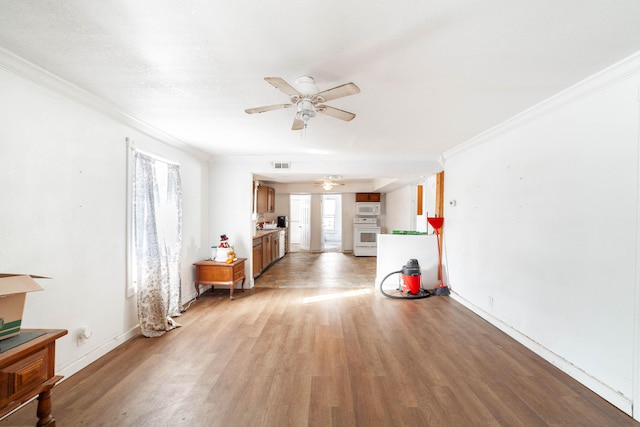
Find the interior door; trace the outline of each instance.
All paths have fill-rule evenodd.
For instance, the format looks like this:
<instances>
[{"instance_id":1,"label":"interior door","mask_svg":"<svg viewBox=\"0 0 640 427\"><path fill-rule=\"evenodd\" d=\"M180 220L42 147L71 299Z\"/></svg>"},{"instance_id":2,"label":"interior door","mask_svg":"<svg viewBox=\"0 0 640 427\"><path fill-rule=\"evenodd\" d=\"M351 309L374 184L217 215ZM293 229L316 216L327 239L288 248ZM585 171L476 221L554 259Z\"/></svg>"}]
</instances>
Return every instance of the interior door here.
<instances>
[{"instance_id":1,"label":"interior door","mask_svg":"<svg viewBox=\"0 0 640 427\"><path fill-rule=\"evenodd\" d=\"M290 235L290 241L292 244L299 245L300 243L301 228L300 223L300 195L290 195L289 229Z\"/></svg>"},{"instance_id":2,"label":"interior door","mask_svg":"<svg viewBox=\"0 0 640 427\"><path fill-rule=\"evenodd\" d=\"M300 197L300 246L301 250L310 251L310 240L311 220L310 216L311 212L311 195L305 195Z\"/></svg>"}]
</instances>

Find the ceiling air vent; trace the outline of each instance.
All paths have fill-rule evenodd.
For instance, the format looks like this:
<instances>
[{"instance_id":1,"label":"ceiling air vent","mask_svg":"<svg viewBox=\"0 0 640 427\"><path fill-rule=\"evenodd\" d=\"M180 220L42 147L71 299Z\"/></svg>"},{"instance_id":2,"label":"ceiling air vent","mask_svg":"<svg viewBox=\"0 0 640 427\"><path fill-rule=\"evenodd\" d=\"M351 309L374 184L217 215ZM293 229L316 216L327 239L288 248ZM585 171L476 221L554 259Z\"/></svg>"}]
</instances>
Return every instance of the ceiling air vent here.
<instances>
[{"instance_id":1,"label":"ceiling air vent","mask_svg":"<svg viewBox=\"0 0 640 427\"><path fill-rule=\"evenodd\" d=\"M276 169L283 169L281 170L290 169L291 167L291 163L289 162L273 162L273 168Z\"/></svg>"}]
</instances>

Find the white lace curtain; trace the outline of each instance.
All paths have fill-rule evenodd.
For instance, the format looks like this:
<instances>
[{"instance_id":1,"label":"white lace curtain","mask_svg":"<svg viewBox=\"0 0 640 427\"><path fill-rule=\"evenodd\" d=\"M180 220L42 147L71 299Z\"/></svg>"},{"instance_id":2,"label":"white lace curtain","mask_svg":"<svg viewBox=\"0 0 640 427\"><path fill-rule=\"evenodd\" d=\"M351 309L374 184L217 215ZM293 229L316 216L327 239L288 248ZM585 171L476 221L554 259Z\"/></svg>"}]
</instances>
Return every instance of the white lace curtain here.
<instances>
[{"instance_id":1,"label":"white lace curtain","mask_svg":"<svg viewBox=\"0 0 640 427\"><path fill-rule=\"evenodd\" d=\"M157 337L180 325L171 318L180 315L183 310L181 303L180 258L182 240L182 195L179 165L166 163L137 151L134 156L135 170L133 180L134 195L133 200L133 226L137 283L138 316L142 334L148 337Z\"/></svg>"}]
</instances>

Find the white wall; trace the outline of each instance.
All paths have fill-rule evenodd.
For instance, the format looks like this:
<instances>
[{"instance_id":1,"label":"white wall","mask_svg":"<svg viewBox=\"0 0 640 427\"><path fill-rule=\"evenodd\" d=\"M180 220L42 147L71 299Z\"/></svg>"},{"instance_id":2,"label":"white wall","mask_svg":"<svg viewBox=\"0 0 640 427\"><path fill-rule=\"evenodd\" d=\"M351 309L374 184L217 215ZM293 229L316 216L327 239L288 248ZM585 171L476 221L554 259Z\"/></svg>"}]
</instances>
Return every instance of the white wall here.
<instances>
[{"instance_id":1,"label":"white wall","mask_svg":"<svg viewBox=\"0 0 640 427\"><path fill-rule=\"evenodd\" d=\"M343 252L353 252L354 244L354 237L353 220L355 216L355 193L342 193L342 248Z\"/></svg>"},{"instance_id":2,"label":"white wall","mask_svg":"<svg viewBox=\"0 0 640 427\"><path fill-rule=\"evenodd\" d=\"M71 375L136 333L137 320L136 299L126 297L126 137L134 139L138 147L180 163L184 193L183 219L184 223L182 279L184 294L193 293L193 277L191 263L207 255L201 236L206 229L207 165L196 157L161 143L94 110L0 67L0 157L3 162L0 174L0 191L3 207L0 212L0 272L27 273L48 276L51 280L38 280L45 291L28 294L23 319L23 328L69 329L69 334L57 341L56 371L66 376ZM76 330L85 325L92 328L93 336L82 345L77 345Z\"/></svg>"},{"instance_id":3,"label":"white wall","mask_svg":"<svg viewBox=\"0 0 640 427\"><path fill-rule=\"evenodd\" d=\"M228 236L230 243L234 246L237 257L248 259L245 263L245 289L253 287L252 260L252 243L255 232L252 219L252 208L253 204L252 189L253 176L251 165L241 159L222 159L218 158L211 161L209 172L209 222L210 226L208 234L211 244L218 243L220 235L224 234Z\"/></svg>"},{"instance_id":4,"label":"white wall","mask_svg":"<svg viewBox=\"0 0 640 427\"><path fill-rule=\"evenodd\" d=\"M634 400L638 400L637 368L640 360L637 349L638 297L637 271L638 171L640 57L627 61L537 107L490 133L446 154L445 217L444 235L450 283L456 298L557 365L628 413ZM453 208L448 201L456 199L457 205Z\"/></svg>"},{"instance_id":5,"label":"white wall","mask_svg":"<svg viewBox=\"0 0 640 427\"><path fill-rule=\"evenodd\" d=\"M322 194L316 193L311 195L310 216L311 220L310 229L310 252L322 252L322 246Z\"/></svg>"},{"instance_id":6,"label":"white wall","mask_svg":"<svg viewBox=\"0 0 640 427\"><path fill-rule=\"evenodd\" d=\"M290 217L290 195L286 194L280 193L276 191L275 202L275 207L274 220L277 220L277 216L283 216Z\"/></svg>"},{"instance_id":7,"label":"white wall","mask_svg":"<svg viewBox=\"0 0 640 427\"><path fill-rule=\"evenodd\" d=\"M436 175L431 175L423 181L410 185L405 186L391 192L386 193L386 219L387 227L386 232L391 234L393 230L405 230L434 233L433 228L427 224L427 217L433 217L435 214L436 190ZM417 185L423 185L423 215L417 215Z\"/></svg>"},{"instance_id":8,"label":"white wall","mask_svg":"<svg viewBox=\"0 0 640 427\"><path fill-rule=\"evenodd\" d=\"M386 226L383 232L390 233L394 230L413 230L411 216L415 214L415 198L412 197L412 192L413 186L409 185L393 191L386 193L385 213L386 221Z\"/></svg>"},{"instance_id":9,"label":"white wall","mask_svg":"<svg viewBox=\"0 0 640 427\"><path fill-rule=\"evenodd\" d=\"M423 215L419 219L422 223L416 228L420 231L426 231L431 234L435 233L433 227L428 224L427 218L436 216L436 183L437 185L436 175L433 175L426 178L424 185ZM445 185L446 187L446 180Z\"/></svg>"}]
</instances>

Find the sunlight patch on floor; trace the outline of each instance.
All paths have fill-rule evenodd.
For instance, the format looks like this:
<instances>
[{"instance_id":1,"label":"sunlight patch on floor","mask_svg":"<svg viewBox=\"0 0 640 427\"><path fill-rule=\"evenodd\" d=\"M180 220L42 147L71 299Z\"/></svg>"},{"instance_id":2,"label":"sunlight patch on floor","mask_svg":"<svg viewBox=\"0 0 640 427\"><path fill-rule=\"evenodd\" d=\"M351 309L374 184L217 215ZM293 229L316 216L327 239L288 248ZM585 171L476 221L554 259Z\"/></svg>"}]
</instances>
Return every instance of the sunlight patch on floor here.
<instances>
[{"instance_id":1,"label":"sunlight patch on floor","mask_svg":"<svg viewBox=\"0 0 640 427\"><path fill-rule=\"evenodd\" d=\"M313 297L309 297L303 298L302 304L306 304L342 298L363 295L372 293L372 289L367 288L355 290L336 293L322 295L318 295Z\"/></svg>"}]
</instances>

